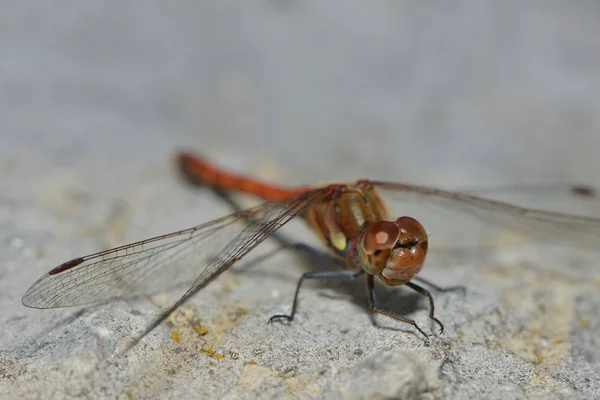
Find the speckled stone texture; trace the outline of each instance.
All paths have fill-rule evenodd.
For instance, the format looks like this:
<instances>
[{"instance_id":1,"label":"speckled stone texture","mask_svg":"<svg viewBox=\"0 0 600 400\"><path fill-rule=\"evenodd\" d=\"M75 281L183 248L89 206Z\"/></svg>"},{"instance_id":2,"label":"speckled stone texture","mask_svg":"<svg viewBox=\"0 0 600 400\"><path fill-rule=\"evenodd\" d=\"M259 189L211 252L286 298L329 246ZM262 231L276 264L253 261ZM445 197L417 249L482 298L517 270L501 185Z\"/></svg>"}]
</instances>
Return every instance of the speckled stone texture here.
<instances>
[{"instance_id":1,"label":"speckled stone texture","mask_svg":"<svg viewBox=\"0 0 600 400\"><path fill-rule=\"evenodd\" d=\"M265 324L270 315L289 311L297 278L308 270L332 268L328 261L283 250L247 269L241 264L221 276L124 356L115 354L178 294L177 290L148 298L84 308L33 310L20 305L23 293L37 278L63 261L95 251L199 224L231 211L208 191L190 187L179 178L172 164L174 152L183 148L201 152L228 166L281 183L299 184L372 178L453 188L479 188L518 184L584 182L600 188L600 78L600 3L550 1L538 6L521 2L366 2L330 0L299 3L287 1L251 2L213 1L4 2L0 8L0 370L0 398L76 399L247 398L320 398L587 399L600 397L600 314L600 258L597 251L600 235L579 236L570 230L510 233L501 225L476 224L465 214L452 214L436 209L390 202L394 214L416 216L429 232L431 255L421 275L441 286L464 285L467 292L434 292L437 314L447 329L428 346L410 326L368 313L364 281L308 282L301 293L299 313L293 324ZM507 191L486 194L528 205L600 217L600 199L582 200L554 190L526 194ZM432 331L424 299L406 289L378 287L383 305L413 318L427 331ZM301 224L293 224L284 232L296 242L318 243ZM270 240L258 252L276 248Z\"/></svg>"}]
</instances>

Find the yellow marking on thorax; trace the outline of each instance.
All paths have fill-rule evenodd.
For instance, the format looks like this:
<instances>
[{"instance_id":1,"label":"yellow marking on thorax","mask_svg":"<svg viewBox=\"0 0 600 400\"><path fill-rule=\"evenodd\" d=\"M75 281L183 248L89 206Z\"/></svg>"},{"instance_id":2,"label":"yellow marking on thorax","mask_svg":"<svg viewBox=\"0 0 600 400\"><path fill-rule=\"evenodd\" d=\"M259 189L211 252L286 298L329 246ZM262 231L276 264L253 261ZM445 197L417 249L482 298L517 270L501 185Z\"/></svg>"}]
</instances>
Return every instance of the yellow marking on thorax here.
<instances>
[{"instance_id":1,"label":"yellow marking on thorax","mask_svg":"<svg viewBox=\"0 0 600 400\"><path fill-rule=\"evenodd\" d=\"M363 210L360 203L354 201L350 203L351 207L350 208L352 215L357 224L357 226L361 226L365 223Z\"/></svg>"},{"instance_id":2,"label":"yellow marking on thorax","mask_svg":"<svg viewBox=\"0 0 600 400\"><path fill-rule=\"evenodd\" d=\"M330 233L329 238L332 244L337 250L341 251L345 249L347 245L347 241L346 236L342 233L338 231L339 232L330 231Z\"/></svg>"}]
</instances>

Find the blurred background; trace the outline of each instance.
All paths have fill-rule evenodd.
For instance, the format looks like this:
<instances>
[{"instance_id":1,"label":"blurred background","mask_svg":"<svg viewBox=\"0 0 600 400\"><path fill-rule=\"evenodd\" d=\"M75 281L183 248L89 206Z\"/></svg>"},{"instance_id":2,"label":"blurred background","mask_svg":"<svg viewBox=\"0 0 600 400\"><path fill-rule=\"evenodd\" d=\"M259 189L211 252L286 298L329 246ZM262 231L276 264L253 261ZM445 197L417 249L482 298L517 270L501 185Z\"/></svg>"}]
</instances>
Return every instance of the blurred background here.
<instances>
[{"instance_id":1,"label":"blurred background","mask_svg":"<svg viewBox=\"0 0 600 400\"><path fill-rule=\"evenodd\" d=\"M262 162L276 165L281 180L297 183L367 177L450 186L457 185L571 181L600 183L598 169L600 86L598 71L600 62L599 5L592 1L573 4L552 1L538 7L517 2L454 2L434 5L417 2L365 2L332 0L297 3L290 1L236 2L150 1L116 2L68 1L58 4L8 3L0 16L0 118L2 122L0 154L3 163L26 169L33 154L47 162L36 165L38 178L59 165L99 168L116 164L164 163L176 148L196 149L235 166L258 169Z\"/></svg>"},{"instance_id":2,"label":"blurred background","mask_svg":"<svg viewBox=\"0 0 600 400\"><path fill-rule=\"evenodd\" d=\"M328 0L311 2L269 1L255 3L216 1L61 2L60 6L19 2L5 6L0 16L0 172L2 182L0 225L5 244L15 242L36 254L37 268L22 278L23 285L55 263L88 252L186 227L231 212L226 206L186 188L174 173L173 156L180 148L199 152L227 166L287 185L370 178L451 188L501 187L505 185L581 182L600 187L599 129L600 101L600 27L600 6L591 1L568 5L553 1L540 8L516 2L457 2L435 6L418 2L364 2ZM543 195L518 197L512 193L501 198L532 206L597 215L600 202L576 204L570 196ZM415 214L439 242L459 240L455 234L443 235L435 217L396 206L393 215ZM7 269L18 268L19 262L7 262Z\"/></svg>"},{"instance_id":3,"label":"blurred background","mask_svg":"<svg viewBox=\"0 0 600 400\"><path fill-rule=\"evenodd\" d=\"M83 393L91 387L118 387L108 398L129 389L114 378L139 382L138 391L160 379L171 390L170 379L159 369L172 362L187 363L164 370L179 371L183 389L191 382L221 391L221 381L186 379L188 371L206 372L207 358L172 358L170 338L161 327L148 348L136 350L129 373L107 373L105 381L93 383L87 371L105 372L88 360L119 343L149 320L119 303L55 325L73 310L37 311L21 307L21 296L34 280L62 261L98 250L201 223L230 211L228 207L185 186L174 174L173 155L179 149L198 151L228 166L288 185L371 178L453 188L549 183L583 182L600 188L600 23L600 2L449 1L444 3L335 0L299 2L270 0L258 2L218 1L102 1L75 0L58 2L0 2L0 325L1 375L24 393ZM384 360L377 352L392 349L421 348L422 340L365 327L357 337L366 342L348 341L343 323L354 328L368 325L365 315L343 302L325 302L315 294L302 300L309 316L294 330L264 330L264 317L290 298L300 269L282 269L280 259L272 264L285 277L253 275L228 280L236 290L222 298L221 282L193 301L206 321L218 320L222 303L249 304L250 314L233 334L241 339L222 348L241 352L236 375L264 340L312 350L310 374L328 370L326 380L355 363L360 378L347 377L348 382L361 382L365 375L354 347L340 350L337 367L327 356L343 342ZM447 333L451 341L461 325L488 315L502 345L488 349L470 344L488 336L486 328L476 328L451 351L463 350L443 370L445 378L476 387L474 398L502 383L521 391L513 376L529 377L538 355L521 355L536 346L510 342L531 319L520 295L556 289L562 299L570 286L548 274L536 274L513 268L505 281L500 270L428 265L427 273L442 285L463 284L474 291L456 301L449 297L437 303L445 321L458 321ZM569 391L588 387L597 370L596 318L599 276L586 272L572 282L583 282L564 308L549 308L545 296L538 302L540 327L577 327L576 316L592 317L572 338L560 331L554 344L563 351L555 358L565 371L549 374ZM517 288L505 295L524 316L512 325L495 319L483 300L493 298L491 287ZM568 200L551 208L598 215L599 201L579 207ZM297 369L296 360L275 351L265 353L276 361L262 363L280 371L280 359ZM142 362L149 372L138 378L136 358L164 355L158 362ZM332 307L350 307L338 313L353 320L337 322L328 317ZM80 365L72 359L73 349L89 349ZM506 363L532 359L518 374ZM233 380L230 364L221 363L219 374ZM452 226L451 240L471 234ZM568 265L548 252L558 271ZM431 387L439 387L436 360ZM545 196L526 205L545 207ZM590 264L585 260L578 263L585 272ZM434 230L436 243L445 237Z\"/></svg>"}]
</instances>

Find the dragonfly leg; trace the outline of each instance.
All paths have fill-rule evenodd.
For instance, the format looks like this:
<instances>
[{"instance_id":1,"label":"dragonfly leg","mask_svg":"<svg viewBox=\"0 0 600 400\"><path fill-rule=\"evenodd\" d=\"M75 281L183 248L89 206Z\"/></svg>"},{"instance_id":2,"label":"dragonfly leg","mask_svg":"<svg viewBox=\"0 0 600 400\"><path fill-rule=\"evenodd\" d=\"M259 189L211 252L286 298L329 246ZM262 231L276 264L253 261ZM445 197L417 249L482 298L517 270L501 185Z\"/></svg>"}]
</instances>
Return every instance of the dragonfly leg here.
<instances>
[{"instance_id":1,"label":"dragonfly leg","mask_svg":"<svg viewBox=\"0 0 600 400\"><path fill-rule=\"evenodd\" d=\"M375 293L374 280L374 275L368 275L367 278L368 289L369 299L369 307L371 311L379 313L400 321L411 325L421 333L426 339L428 344L430 344L430 340L429 335L422 330L417 324L414 320L404 317L396 313L380 308L377 302Z\"/></svg>"},{"instance_id":2,"label":"dragonfly leg","mask_svg":"<svg viewBox=\"0 0 600 400\"><path fill-rule=\"evenodd\" d=\"M272 323L274 320L281 319L285 319L289 321L293 320L297 309L298 297L299 293L302 283L305 279L325 279L348 278L355 278L363 274L365 272L361 270L359 271L330 271L314 272L310 272L303 274L299 281L298 281L292 305L291 314L277 314L272 316L268 321L268 323Z\"/></svg>"},{"instance_id":3,"label":"dragonfly leg","mask_svg":"<svg viewBox=\"0 0 600 400\"><path fill-rule=\"evenodd\" d=\"M407 282L406 285L407 286L422 295L428 297L430 305L430 310L429 317L434 321L440 326L440 332L439 330L440 335L443 332L444 328L443 324L434 316L434 301L429 291L428 291L422 287L411 282Z\"/></svg>"},{"instance_id":4,"label":"dragonfly leg","mask_svg":"<svg viewBox=\"0 0 600 400\"><path fill-rule=\"evenodd\" d=\"M428 280L418 276L417 276L413 278L413 280L417 280L429 286L438 292L442 292L458 291L462 292L463 295L466 294L466 290L467 290L465 286L457 285L458 286L443 287L439 286Z\"/></svg>"}]
</instances>

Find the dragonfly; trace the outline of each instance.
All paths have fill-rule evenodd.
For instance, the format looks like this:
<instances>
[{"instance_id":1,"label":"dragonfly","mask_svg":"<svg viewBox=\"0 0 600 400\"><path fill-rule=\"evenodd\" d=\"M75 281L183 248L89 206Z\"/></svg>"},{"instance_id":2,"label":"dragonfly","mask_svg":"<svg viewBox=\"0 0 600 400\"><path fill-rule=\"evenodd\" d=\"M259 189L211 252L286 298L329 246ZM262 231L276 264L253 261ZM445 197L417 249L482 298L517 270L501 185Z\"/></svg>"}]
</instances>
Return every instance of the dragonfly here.
<instances>
[{"instance_id":1,"label":"dragonfly","mask_svg":"<svg viewBox=\"0 0 600 400\"><path fill-rule=\"evenodd\" d=\"M156 293L168 285L193 282L177 301L154 319L129 345L128 350L168 318L181 305L289 222L297 218L304 221L336 260L343 264L344 270L310 272L304 273L297 283L290 313L273 315L268 322L280 320L292 321L296 314L301 284L308 279L356 278L366 276L369 310L411 325L429 342L431 337L414 320L379 305L375 290L375 278L390 286L405 286L428 299L429 317L443 333L444 325L435 315L434 298L428 290L415 282L425 262L429 246L429 236L421 223L410 216L391 218L380 191L389 191L405 199L437 205L445 209L462 212L485 221L498 222L560 242L567 236L577 244L588 242L594 245L600 242L600 219L526 208L465 193L415 185L365 179L350 183L339 183L316 186L285 187L273 184L219 167L202 156L183 151L175 156L178 167L188 181L228 193L235 191L255 196L265 201L261 204L200 225L76 258L58 265L40 278L25 292L22 302L25 306L40 309L86 305ZM589 195L591 191L585 188L573 189L580 194Z\"/></svg>"}]
</instances>

